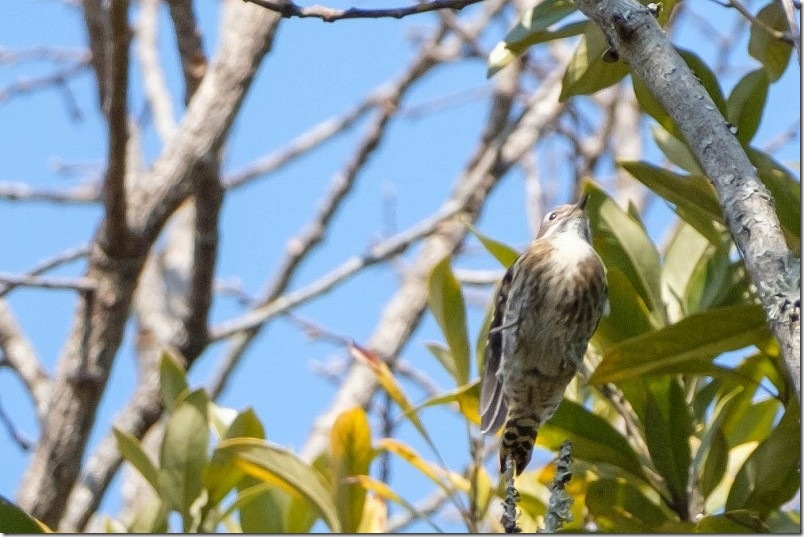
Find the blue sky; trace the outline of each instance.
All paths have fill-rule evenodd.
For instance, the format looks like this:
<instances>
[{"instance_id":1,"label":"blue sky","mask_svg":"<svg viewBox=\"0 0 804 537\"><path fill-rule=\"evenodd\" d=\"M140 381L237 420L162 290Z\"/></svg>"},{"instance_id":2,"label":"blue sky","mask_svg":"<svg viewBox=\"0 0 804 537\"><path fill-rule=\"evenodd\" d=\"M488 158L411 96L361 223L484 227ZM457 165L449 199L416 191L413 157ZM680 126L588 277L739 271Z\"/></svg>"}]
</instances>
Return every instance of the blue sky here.
<instances>
[{"instance_id":1,"label":"blue sky","mask_svg":"<svg viewBox=\"0 0 804 537\"><path fill-rule=\"evenodd\" d=\"M431 28L435 16L426 15L400 20L359 20L326 24L311 19L283 21L272 53L266 59L235 123L223 162L226 174L234 172L321 121L353 106L374 87L400 74L416 52L408 37ZM389 190L395 192L395 229L403 230L435 210L452 187L477 140L487 110L484 99L459 100L453 96L490 88L481 60L440 67L414 88L402 105L411 108L445 97L459 102L423 116L406 116L391 125L387 140L367 166L324 243L300 270L291 287L302 287L388 232L382 199ZM240 281L247 292L256 296L270 279L283 254L286 240L309 220L332 178L345 164L366 128L366 121L280 172L229 193L223 205L218 279ZM102 172L105 153L104 120L97 108L93 78L88 71L68 82L69 92L81 114L79 121L71 118L64 91L49 89L0 101L0 182L23 182L39 188L67 189ZM295 449L302 446L313 419L328 405L336 388L311 370L311 363L346 359L342 349L309 339L288 321L279 318L256 340L219 403L239 409L252 405L264 422L269 439ZM87 242L102 213L97 206L0 201L0 273L22 273L50 255ZM316 301L301 306L298 314L361 342L369 337L399 278L390 267L375 267ZM86 43L79 10L54 0L6 1L0 9L0 48L16 51L42 45L78 50ZM72 292L25 289L12 292L7 300L48 370L52 370L68 331L76 300ZM519 248L529 240L521 174L511 173L492 195L478 226L486 233ZM784 77L770 89L769 106L756 139L760 147L799 117L800 68L793 62ZM112 374L88 451L106 434L108 421L129 396L135 374L130 329ZM424 420L450 466L457 467L468 458L466 450L463 427L443 409L426 410ZM38 435L34 412L15 375L0 369L0 401L19 431L31 439ZM425 342L442 340L436 325L428 315L403 352L403 358L426 371L445 390L453 385L423 346ZM13 498L28 457L0 431L0 494ZM160 50L178 116L183 88L167 15L162 10ZM550 141L537 149L542 166L556 171L557 202L566 201L568 169L562 144ZM48 61L0 65L0 92L13 82L53 72ZM421 498L430 485L415 473L395 463L393 484L409 501ZM219 2L200 0L196 5L208 54L214 53ZM199 385L207 382L224 347L216 344L203 355L191 373L191 381ZM675 41L709 59L714 46L688 23ZM649 230L656 241L662 237L671 211L658 201L646 213ZM212 314L212 324L235 317L242 309L232 298L217 297ZM133 51L131 111L140 118L144 101ZM711 1L696 7L730 29L734 14ZM151 123L144 122L143 143L148 162L159 153L160 143ZM757 66L745 53L746 37L735 45L735 76ZM799 136L776 155L785 163L800 161ZM57 162L86 164L85 174L67 177L54 171ZM487 255L462 260L460 266L498 268ZM429 457L428 450L405 425L399 435ZM82 274L82 261L55 270L54 275L75 276ZM475 338L483 314L477 307L470 314L470 335ZM502 38L507 28L498 27L484 40L488 46ZM113 491L103 509L113 514L117 502ZM726 94L737 79L732 75L723 82Z\"/></svg>"}]
</instances>

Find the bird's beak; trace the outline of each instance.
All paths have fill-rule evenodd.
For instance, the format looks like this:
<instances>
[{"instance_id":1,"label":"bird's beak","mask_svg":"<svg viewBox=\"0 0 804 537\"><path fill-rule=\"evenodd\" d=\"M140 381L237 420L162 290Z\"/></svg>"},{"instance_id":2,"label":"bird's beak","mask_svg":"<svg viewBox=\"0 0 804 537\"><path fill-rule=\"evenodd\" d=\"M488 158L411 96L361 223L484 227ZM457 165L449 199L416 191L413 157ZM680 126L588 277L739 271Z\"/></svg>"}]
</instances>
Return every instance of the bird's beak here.
<instances>
[{"instance_id":1,"label":"bird's beak","mask_svg":"<svg viewBox=\"0 0 804 537\"><path fill-rule=\"evenodd\" d=\"M588 193L584 193L581 197L581 199L577 202L576 206L579 210L583 211L585 208L589 195Z\"/></svg>"}]
</instances>

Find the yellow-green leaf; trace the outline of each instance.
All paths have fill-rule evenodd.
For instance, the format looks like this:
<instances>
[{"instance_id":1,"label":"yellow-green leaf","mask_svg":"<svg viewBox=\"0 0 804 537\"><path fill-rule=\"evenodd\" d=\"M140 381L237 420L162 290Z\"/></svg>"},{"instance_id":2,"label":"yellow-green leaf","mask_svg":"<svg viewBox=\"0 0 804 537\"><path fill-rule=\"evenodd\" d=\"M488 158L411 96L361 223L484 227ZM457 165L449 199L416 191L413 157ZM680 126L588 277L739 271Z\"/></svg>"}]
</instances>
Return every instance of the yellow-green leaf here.
<instances>
[{"instance_id":1,"label":"yellow-green leaf","mask_svg":"<svg viewBox=\"0 0 804 537\"><path fill-rule=\"evenodd\" d=\"M519 254L516 250L505 244L492 238L481 232L473 226L469 224L469 229L477 238L488 252L506 269L515 261Z\"/></svg>"},{"instance_id":2,"label":"yellow-green leaf","mask_svg":"<svg viewBox=\"0 0 804 537\"><path fill-rule=\"evenodd\" d=\"M189 393L176 408L167 422L160 453L160 489L163 499L169 507L179 511L183 516L187 530L189 521L190 507L202 492L202 474L207 461L207 452L209 440L209 432L207 415L209 399L203 388Z\"/></svg>"},{"instance_id":3,"label":"yellow-green leaf","mask_svg":"<svg viewBox=\"0 0 804 537\"><path fill-rule=\"evenodd\" d=\"M0 533L32 534L47 533L51 533L51 530L45 525L32 517L20 508L2 496L0 496Z\"/></svg>"},{"instance_id":4,"label":"yellow-green leaf","mask_svg":"<svg viewBox=\"0 0 804 537\"><path fill-rule=\"evenodd\" d=\"M180 395L188 389L188 384L186 378L186 372L176 356L166 351L162 351L160 358L160 364L159 368L160 380L160 389L165 407L169 412L173 410L176 401Z\"/></svg>"},{"instance_id":5,"label":"yellow-green leaf","mask_svg":"<svg viewBox=\"0 0 804 537\"><path fill-rule=\"evenodd\" d=\"M587 95L613 85L621 80L629 71L627 65L620 61L611 63L603 61L604 52L609 48L605 36L597 25L591 21L587 21L584 34L577 46L562 80L562 89L558 100L563 103L570 97L577 95Z\"/></svg>"},{"instance_id":6,"label":"yellow-green leaf","mask_svg":"<svg viewBox=\"0 0 804 537\"><path fill-rule=\"evenodd\" d=\"M691 315L677 323L651 333L644 334L624 341L606 351L601 362L589 380L589 384L602 384L608 382L620 382L650 374L705 372L712 374L718 370L711 363L712 359L724 352L738 349L764 341L769 335L762 306L752 304L742 304L710 310Z\"/></svg>"},{"instance_id":7,"label":"yellow-green leaf","mask_svg":"<svg viewBox=\"0 0 804 537\"><path fill-rule=\"evenodd\" d=\"M757 13L756 20L751 26L748 50L750 55L761 62L771 82L778 80L787 68L792 50L792 46L782 41L777 35L773 35L768 31L768 27L779 32L788 32L789 28L780 2L771 1Z\"/></svg>"},{"instance_id":8,"label":"yellow-green leaf","mask_svg":"<svg viewBox=\"0 0 804 537\"><path fill-rule=\"evenodd\" d=\"M665 511L646 497L640 490L624 479L599 479L590 483L586 495L586 505L590 513L594 515L595 524L602 530L608 532L624 532L628 531L647 532L651 529L659 527L669 519Z\"/></svg>"},{"instance_id":9,"label":"yellow-green leaf","mask_svg":"<svg viewBox=\"0 0 804 537\"><path fill-rule=\"evenodd\" d=\"M368 420L365 413L361 407L356 407L340 414L336 419L330 431L329 453L332 470L333 495L343 531L347 533L355 533L362 519L366 493L363 489L346 479L351 476L367 474L373 454L371 443L371 434Z\"/></svg>"},{"instance_id":10,"label":"yellow-green leaf","mask_svg":"<svg viewBox=\"0 0 804 537\"><path fill-rule=\"evenodd\" d=\"M222 441L215 450L216 462L222 469L226 468L255 478L263 482L276 485L288 493L301 496L315 508L332 531L340 533L341 527L337 513L337 509L326 482L317 471L288 450L259 439L249 438L235 438Z\"/></svg>"},{"instance_id":11,"label":"yellow-green leaf","mask_svg":"<svg viewBox=\"0 0 804 537\"><path fill-rule=\"evenodd\" d=\"M737 128L737 136L742 144L747 145L751 140L759 127L767 96L770 82L766 73L763 69L758 69L745 75L736 85L729 96L727 104L728 114L728 121Z\"/></svg>"},{"instance_id":12,"label":"yellow-green leaf","mask_svg":"<svg viewBox=\"0 0 804 537\"><path fill-rule=\"evenodd\" d=\"M461 386L469 381L469 373L470 355L465 316L465 304L460 284L454 275L450 265L452 259L448 256L443 259L431 271L428 282L428 304L446 339L454 362L456 383Z\"/></svg>"},{"instance_id":13,"label":"yellow-green leaf","mask_svg":"<svg viewBox=\"0 0 804 537\"><path fill-rule=\"evenodd\" d=\"M145 453L137 439L132 435L113 427L113 433L117 442L118 449L125 460L131 464L152 487L157 494L160 492L159 470L149 456Z\"/></svg>"}]
</instances>

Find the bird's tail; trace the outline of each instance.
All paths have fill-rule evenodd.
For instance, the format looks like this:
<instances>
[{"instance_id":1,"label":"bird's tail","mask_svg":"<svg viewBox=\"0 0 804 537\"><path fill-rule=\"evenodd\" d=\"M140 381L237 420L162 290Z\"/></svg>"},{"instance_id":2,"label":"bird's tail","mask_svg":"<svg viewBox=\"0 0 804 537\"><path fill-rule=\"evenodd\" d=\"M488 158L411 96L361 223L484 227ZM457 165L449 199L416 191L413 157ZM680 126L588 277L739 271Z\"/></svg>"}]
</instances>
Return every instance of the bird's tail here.
<instances>
[{"instance_id":1,"label":"bird's tail","mask_svg":"<svg viewBox=\"0 0 804 537\"><path fill-rule=\"evenodd\" d=\"M510 416L506 423L502 433L500 444L500 457L501 473L505 473L506 459L510 455L514 461L515 475L520 475L531 459L534 444L540 422L531 416Z\"/></svg>"}]
</instances>

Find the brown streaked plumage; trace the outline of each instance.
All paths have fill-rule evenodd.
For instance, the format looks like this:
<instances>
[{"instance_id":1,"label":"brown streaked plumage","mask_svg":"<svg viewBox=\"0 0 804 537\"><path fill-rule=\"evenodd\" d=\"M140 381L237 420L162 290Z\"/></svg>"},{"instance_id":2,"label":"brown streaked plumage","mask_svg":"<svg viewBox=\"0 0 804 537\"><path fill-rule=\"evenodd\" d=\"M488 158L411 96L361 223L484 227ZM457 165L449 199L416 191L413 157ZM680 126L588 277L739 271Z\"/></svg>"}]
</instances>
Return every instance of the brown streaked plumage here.
<instances>
[{"instance_id":1,"label":"brown streaked plumage","mask_svg":"<svg viewBox=\"0 0 804 537\"><path fill-rule=\"evenodd\" d=\"M551 417L562 398L564 391L581 364L589 341L601 318L607 298L607 288L604 266L591 245L589 226L584 211L587 195L576 204L559 206L546 215L537 237L508 269L497 290L487 344L481 386L480 410L482 419L481 428L484 433L494 433L504 425L500 446L501 472L505 469L506 458L511 453L518 476L530 460L538 426Z\"/></svg>"}]
</instances>

